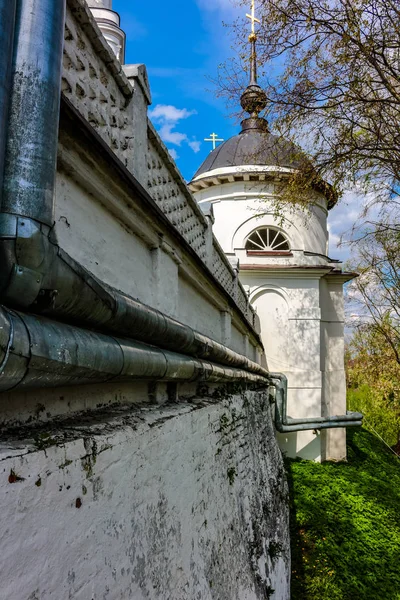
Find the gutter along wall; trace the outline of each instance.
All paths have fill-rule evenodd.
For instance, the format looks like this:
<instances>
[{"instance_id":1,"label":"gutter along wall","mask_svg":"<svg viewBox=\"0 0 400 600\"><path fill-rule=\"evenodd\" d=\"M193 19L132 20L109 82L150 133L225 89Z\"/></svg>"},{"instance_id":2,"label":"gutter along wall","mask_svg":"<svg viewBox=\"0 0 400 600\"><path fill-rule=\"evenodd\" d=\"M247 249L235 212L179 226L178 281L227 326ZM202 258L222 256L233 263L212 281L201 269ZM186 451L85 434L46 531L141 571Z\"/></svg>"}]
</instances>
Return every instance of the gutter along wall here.
<instances>
[{"instance_id":1,"label":"gutter along wall","mask_svg":"<svg viewBox=\"0 0 400 600\"><path fill-rule=\"evenodd\" d=\"M64 62L61 73L61 37L64 26L62 0L17 0L12 87L0 221L0 412L3 438L0 445L1 567L2 590L7 600L64 598L93 599L263 599L275 589L275 599L287 599L290 566L286 482L273 431L256 318L235 275L211 235L211 227L196 206L180 176L147 119L146 74L141 66L130 69L132 87L105 43L83 0L67 1ZM58 113L61 78L64 96ZM0 65L7 72L6 59Z\"/></svg>"}]
</instances>

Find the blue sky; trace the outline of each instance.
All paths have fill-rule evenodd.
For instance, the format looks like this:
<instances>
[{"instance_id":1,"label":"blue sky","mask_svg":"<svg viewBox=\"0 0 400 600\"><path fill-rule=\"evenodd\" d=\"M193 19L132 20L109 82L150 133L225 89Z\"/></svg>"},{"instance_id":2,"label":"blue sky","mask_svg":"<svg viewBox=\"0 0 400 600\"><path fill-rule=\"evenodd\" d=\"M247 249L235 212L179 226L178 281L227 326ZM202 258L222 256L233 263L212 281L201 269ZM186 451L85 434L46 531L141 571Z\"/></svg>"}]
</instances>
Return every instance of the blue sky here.
<instances>
[{"instance_id":1,"label":"blue sky","mask_svg":"<svg viewBox=\"0 0 400 600\"><path fill-rule=\"evenodd\" d=\"M153 102L149 114L186 180L190 180L211 149L211 144L203 141L213 132L225 140L239 132L240 128L237 117L233 116L234 109L226 107L226 100L217 97L214 82L220 64L236 55L230 24L239 17L244 18L251 5L239 6L241 0L154 0L150 3L136 0L113 0L113 9L121 15L121 26L127 35L126 64L144 63L148 71ZM345 260L349 257L349 246L338 246L341 237L358 217L362 200L357 193L348 192L336 208L330 211L329 223L330 235L330 255Z\"/></svg>"},{"instance_id":2,"label":"blue sky","mask_svg":"<svg viewBox=\"0 0 400 600\"><path fill-rule=\"evenodd\" d=\"M225 100L216 98L215 86L211 80L216 77L218 65L234 54L229 27L224 27L223 22L230 23L238 15L246 13L243 7L240 11L228 0L154 0L150 3L133 0L113 0L113 8L121 15L121 26L127 35L126 63L144 63L148 69L153 103L150 109L150 116L173 155L184 177L189 180L210 151L212 145L203 141L213 132L225 139L237 133L239 129L237 121L229 116Z\"/></svg>"}]
</instances>

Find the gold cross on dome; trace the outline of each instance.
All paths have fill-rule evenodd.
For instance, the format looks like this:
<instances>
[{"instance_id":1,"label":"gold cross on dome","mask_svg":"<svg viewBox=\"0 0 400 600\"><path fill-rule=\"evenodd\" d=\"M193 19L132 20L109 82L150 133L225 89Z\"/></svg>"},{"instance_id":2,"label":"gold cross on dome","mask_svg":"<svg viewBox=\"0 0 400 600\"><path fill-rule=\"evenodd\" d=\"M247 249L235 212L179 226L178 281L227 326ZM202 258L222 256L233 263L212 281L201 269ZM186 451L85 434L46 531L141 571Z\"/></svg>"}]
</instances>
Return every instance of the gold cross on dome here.
<instances>
[{"instance_id":1,"label":"gold cross on dome","mask_svg":"<svg viewBox=\"0 0 400 600\"><path fill-rule=\"evenodd\" d=\"M221 142L225 140L221 138L218 138L218 136L216 133L212 133L211 135L210 133L210 138L205 138L204 141L211 142L212 142L213 146L213 151L216 147L216 142Z\"/></svg>"},{"instance_id":2,"label":"gold cross on dome","mask_svg":"<svg viewBox=\"0 0 400 600\"><path fill-rule=\"evenodd\" d=\"M255 35L255 23L261 24L259 19L255 17L255 0L252 0L251 5L251 14L246 14L246 17L250 19L251 20L252 30L251 28L252 35Z\"/></svg>"}]
</instances>

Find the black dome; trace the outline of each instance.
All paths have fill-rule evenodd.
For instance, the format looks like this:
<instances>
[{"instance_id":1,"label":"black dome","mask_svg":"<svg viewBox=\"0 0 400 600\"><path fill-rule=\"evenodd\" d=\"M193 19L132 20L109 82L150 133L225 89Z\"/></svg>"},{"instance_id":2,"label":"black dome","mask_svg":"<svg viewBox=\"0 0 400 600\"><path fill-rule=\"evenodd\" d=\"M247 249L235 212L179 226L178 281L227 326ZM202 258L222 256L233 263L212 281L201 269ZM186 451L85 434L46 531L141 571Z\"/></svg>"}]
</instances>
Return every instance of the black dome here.
<instances>
[{"instance_id":1,"label":"black dome","mask_svg":"<svg viewBox=\"0 0 400 600\"><path fill-rule=\"evenodd\" d=\"M204 173L220 168L247 165L274 166L285 167L293 169L300 169L310 165L309 161L296 145L270 133L267 129L264 119L249 118L242 123L243 129L239 134L227 140L210 153L195 174L193 179Z\"/></svg>"}]
</instances>

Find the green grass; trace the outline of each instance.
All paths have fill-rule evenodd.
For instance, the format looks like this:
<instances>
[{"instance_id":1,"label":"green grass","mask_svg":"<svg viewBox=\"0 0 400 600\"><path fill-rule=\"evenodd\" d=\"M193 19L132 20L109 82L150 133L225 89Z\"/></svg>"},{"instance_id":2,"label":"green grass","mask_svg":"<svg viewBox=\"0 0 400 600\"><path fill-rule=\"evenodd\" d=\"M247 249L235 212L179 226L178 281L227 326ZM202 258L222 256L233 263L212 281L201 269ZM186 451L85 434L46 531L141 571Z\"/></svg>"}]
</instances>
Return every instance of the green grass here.
<instances>
[{"instance_id":1,"label":"green grass","mask_svg":"<svg viewBox=\"0 0 400 600\"><path fill-rule=\"evenodd\" d=\"M348 462L320 464L301 460L286 460L291 498L292 581L291 600L400 600L400 461L373 434L361 429L348 431Z\"/></svg>"}]
</instances>

